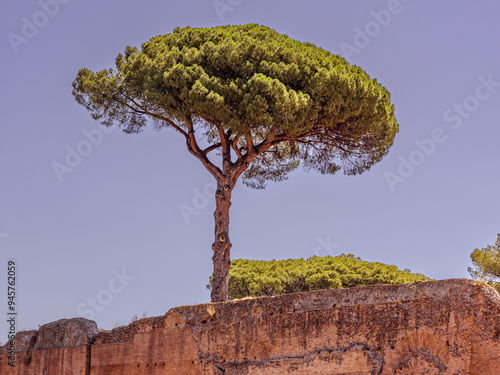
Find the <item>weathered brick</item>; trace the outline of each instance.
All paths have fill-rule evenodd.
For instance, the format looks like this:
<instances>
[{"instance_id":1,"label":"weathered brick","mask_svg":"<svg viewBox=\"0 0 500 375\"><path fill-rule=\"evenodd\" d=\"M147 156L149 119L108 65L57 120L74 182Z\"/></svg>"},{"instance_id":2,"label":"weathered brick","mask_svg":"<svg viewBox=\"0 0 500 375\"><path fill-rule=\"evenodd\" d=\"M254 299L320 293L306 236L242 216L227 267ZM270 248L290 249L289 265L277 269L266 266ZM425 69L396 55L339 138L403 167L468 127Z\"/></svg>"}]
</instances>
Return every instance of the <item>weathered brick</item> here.
<instances>
[{"instance_id":1,"label":"weathered brick","mask_svg":"<svg viewBox=\"0 0 500 375\"><path fill-rule=\"evenodd\" d=\"M51 374L113 375L170 374L174 375L193 374L323 374L401 374L500 375L500 297L491 287L465 279L449 280L396 285L380 285L348 289L334 289L220 303L178 307L170 310L165 316L142 319L123 327L100 333L86 345L50 348L50 340L37 350L36 338L41 334L32 332L19 334L20 350L15 370L7 365L7 354L0 354L0 373L6 375ZM60 337L53 344L64 342L56 325L47 325L44 337ZM27 351L32 354L31 364L22 363Z\"/></svg>"}]
</instances>

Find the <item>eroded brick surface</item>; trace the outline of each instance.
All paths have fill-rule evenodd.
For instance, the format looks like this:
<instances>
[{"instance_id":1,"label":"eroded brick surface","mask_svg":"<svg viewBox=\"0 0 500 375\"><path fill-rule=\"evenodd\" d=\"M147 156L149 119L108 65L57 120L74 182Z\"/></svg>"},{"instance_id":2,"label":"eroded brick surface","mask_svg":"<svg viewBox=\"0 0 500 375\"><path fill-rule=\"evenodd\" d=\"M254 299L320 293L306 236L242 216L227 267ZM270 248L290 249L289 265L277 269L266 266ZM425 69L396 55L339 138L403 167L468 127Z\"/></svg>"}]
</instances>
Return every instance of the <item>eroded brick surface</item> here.
<instances>
[{"instance_id":1,"label":"eroded brick surface","mask_svg":"<svg viewBox=\"0 0 500 375\"><path fill-rule=\"evenodd\" d=\"M80 374L84 375L143 374L232 374L321 374L325 375L342 374L401 374L500 375L500 298L494 290L487 286L463 279L441 281L396 285L381 285L350 289L334 289L272 297L240 300L232 302L178 307L170 310L165 316L138 320L127 326L100 333L87 345L51 348L50 339L40 350L33 342L34 332L19 335L20 348L15 370L7 365L7 353L0 354L0 374ZM45 332L45 337L62 339L59 332ZM26 365L22 361L28 351L32 356L31 363Z\"/></svg>"}]
</instances>

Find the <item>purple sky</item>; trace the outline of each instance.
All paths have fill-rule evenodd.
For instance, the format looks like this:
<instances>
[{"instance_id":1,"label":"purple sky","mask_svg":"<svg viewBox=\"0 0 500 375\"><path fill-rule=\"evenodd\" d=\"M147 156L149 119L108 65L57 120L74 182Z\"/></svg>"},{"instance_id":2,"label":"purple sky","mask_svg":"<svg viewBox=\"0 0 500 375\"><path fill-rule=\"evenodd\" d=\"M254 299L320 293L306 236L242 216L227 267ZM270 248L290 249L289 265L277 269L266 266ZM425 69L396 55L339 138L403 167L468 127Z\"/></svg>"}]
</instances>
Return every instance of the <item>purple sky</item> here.
<instances>
[{"instance_id":1,"label":"purple sky","mask_svg":"<svg viewBox=\"0 0 500 375\"><path fill-rule=\"evenodd\" d=\"M182 137L171 130L128 135L119 130L102 128L71 96L71 83L81 67L97 70L114 66L114 58L129 45L138 46L153 36L168 33L178 26L208 27L223 24L261 23L300 41L310 42L348 59L390 90L400 128L390 152L383 160L361 176L325 175L295 171L286 182L270 183L265 190L252 190L240 184L234 189L230 223L233 258L280 259L352 253L366 260L384 262L438 279L468 277L471 250L493 244L500 229L499 211L500 111L500 51L498 47L500 4L496 1L294 1L231 0L149 1L48 0L21 2L7 0L1 4L1 95L2 131L0 139L0 277L2 294L0 341L7 341L7 260L17 260L17 330L30 329L61 318L90 317L106 330L130 322L134 315L158 316L175 306L209 302L209 291L204 288L212 269L213 216L212 177L186 149Z\"/></svg>"}]
</instances>

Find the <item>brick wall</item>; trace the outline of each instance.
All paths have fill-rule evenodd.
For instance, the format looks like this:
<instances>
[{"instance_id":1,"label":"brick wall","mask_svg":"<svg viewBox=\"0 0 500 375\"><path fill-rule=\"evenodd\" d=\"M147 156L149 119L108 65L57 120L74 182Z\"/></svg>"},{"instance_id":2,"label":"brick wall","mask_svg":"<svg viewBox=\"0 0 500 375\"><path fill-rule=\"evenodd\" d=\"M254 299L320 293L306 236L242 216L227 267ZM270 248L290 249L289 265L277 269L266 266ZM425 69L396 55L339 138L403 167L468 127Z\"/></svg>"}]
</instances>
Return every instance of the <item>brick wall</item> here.
<instances>
[{"instance_id":1,"label":"brick wall","mask_svg":"<svg viewBox=\"0 0 500 375\"><path fill-rule=\"evenodd\" d=\"M0 355L0 374L55 374L116 375L167 374L329 374L454 374L500 375L500 297L492 288L469 280L457 279L451 280L395 285L380 285L348 289L335 289L235 301L231 302L178 307L170 310L165 316L138 320L125 327L99 333L91 339L91 344L61 348L36 349L36 342L31 351L32 361L28 366L23 361L27 348L19 352L15 370L7 365L6 353ZM23 335L23 342L31 341L35 334Z\"/></svg>"}]
</instances>

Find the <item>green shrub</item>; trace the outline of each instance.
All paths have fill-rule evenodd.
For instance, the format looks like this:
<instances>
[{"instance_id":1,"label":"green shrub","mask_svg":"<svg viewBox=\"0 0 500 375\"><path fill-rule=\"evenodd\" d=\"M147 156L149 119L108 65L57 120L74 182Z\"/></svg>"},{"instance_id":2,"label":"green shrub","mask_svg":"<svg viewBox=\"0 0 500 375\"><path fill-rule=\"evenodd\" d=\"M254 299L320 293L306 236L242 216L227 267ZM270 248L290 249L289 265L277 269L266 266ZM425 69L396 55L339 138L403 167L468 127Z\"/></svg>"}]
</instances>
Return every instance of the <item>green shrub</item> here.
<instances>
[{"instance_id":1,"label":"green shrub","mask_svg":"<svg viewBox=\"0 0 500 375\"><path fill-rule=\"evenodd\" d=\"M363 261L351 254L344 254L334 257L329 256L321 257L314 256L304 260L303 258L295 259L264 261L241 259L232 260L229 275L229 299L235 299L247 297L268 296L330 288L344 288L378 284L392 284L431 280L423 275L411 273L407 270L399 270L396 266L375 262ZM211 289L211 277L207 288Z\"/></svg>"}]
</instances>

